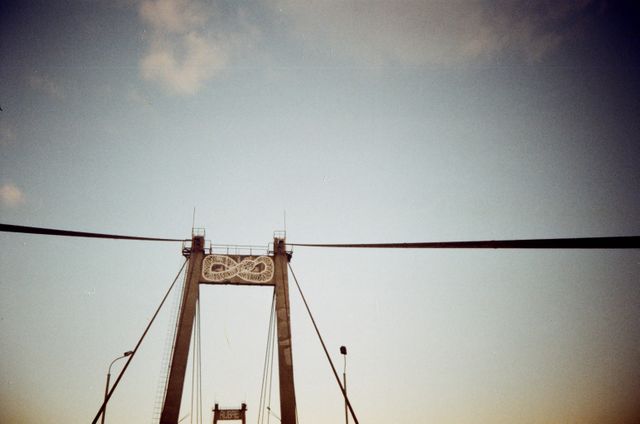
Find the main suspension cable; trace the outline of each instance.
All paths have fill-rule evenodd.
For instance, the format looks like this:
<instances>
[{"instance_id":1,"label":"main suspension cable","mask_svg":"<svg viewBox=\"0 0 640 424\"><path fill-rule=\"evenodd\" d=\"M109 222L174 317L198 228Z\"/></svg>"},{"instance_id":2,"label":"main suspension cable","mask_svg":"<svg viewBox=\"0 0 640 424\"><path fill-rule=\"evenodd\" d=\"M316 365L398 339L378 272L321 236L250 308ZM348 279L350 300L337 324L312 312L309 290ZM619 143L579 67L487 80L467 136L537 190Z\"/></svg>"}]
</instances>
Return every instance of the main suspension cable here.
<instances>
[{"instance_id":1,"label":"main suspension cable","mask_svg":"<svg viewBox=\"0 0 640 424\"><path fill-rule=\"evenodd\" d=\"M291 246L337 248L400 248L423 249L427 248L438 249L573 249L640 249L640 236L615 236L611 237L552 238L536 239L493 240L465 241L429 242L377 243L348 243L344 244L310 243L287 243ZM4 224L0 224L0 232L6 232L75 237L147 241L181 242L188 241L188 239L146 237L86 232Z\"/></svg>"},{"instance_id":2,"label":"main suspension cable","mask_svg":"<svg viewBox=\"0 0 640 424\"><path fill-rule=\"evenodd\" d=\"M640 249L640 236L621 236L619 237L595 237L573 238L531 239L499 240L464 241L434 242L396 243L368 243L334 244L292 243L286 243L290 246L336 248L400 248L423 249L527 249Z\"/></svg>"},{"instance_id":3,"label":"main suspension cable","mask_svg":"<svg viewBox=\"0 0 640 424\"><path fill-rule=\"evenodd\" d=\"M321 335L311 312L309 306L303 293L293 270L289 262L288 265L297 287L316 332L319 338L321 344L324 350L331 367L336 380L343 394L345 401L354 420L355 424L360 424L356 416L352 406L350 402L346 391L339 377L335 367Z\"/></svg>"},{"instance_id":4,"label":"main suspension cable","mask_svg":"<svg viewBox=\"0 0 640 424\"><path fill-rule=\"evenodd\" d=\"M92 238L129 240L148 241L181 242L189 240L184 239L162 238L151 237L131 236L100 233L74 231L37 227L36 227L2 224L0 222L0 232L6 232L21 233L43 235Z\"/></svg>"},{"instance_id":5,"label":"main suspension cable","mask_svg":"<svg viewBox=\"0 0 640 424\"><path fill-rule=\"evenodd\" d=\"M95 424L104 412L106 405L119 383L145 337L169 295L180 275L184 269L188 260L185 260L155 312L143 333L132 352L119 374L113 385L106 396L102 404L92 422L92 424Z\"/></svg>"}]
</instances>

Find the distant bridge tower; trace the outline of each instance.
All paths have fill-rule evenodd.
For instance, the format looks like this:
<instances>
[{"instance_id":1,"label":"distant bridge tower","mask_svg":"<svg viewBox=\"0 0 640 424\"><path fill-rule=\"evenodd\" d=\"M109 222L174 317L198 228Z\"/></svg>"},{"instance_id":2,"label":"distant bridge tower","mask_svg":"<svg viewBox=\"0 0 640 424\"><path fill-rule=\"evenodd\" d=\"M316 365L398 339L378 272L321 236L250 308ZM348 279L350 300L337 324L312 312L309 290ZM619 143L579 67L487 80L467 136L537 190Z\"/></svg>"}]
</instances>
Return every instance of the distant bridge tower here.
<instances>
[{"instance_id":1,"label":"distant bridge tower","mask_svg":"<svg viewBox=\"0 0 640 424\"><path fill-rule=\"evenodd\" d=\"M205 236L193 235L190 248L183 249L183 254L189 258L186 280L183 289L170 368L165 397L159 424L177 424L179 415L189 351L200 284L218 285L223 284L259 286L275 286L275 301L277 325L281 424L296 424L296 405L293 370L289 294L287 265L291 255L287 253L285 238L275 237L273 252L268 252L268 256L239 255L221 255L205 252Z\"/></svg>"}]
</instances>

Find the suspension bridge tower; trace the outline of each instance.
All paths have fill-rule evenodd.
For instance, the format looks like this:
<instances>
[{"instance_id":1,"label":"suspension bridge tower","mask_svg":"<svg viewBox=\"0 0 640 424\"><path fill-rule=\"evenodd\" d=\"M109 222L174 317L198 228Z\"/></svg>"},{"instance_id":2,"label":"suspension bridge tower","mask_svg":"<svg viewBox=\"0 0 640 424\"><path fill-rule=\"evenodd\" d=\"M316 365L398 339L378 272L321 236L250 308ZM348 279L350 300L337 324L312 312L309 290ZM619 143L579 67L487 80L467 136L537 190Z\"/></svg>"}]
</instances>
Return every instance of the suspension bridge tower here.
<instances>
[{"instance_id":1,"label":"suspension bridge tower","mask_svg":"<svg viewBox=\"0 0 640 424\"><path fill-rule=\"evenodd\" d=\"M280 395L281 424L296 424L296 403L293 368L288 277L288 263L292 254L287 251L285 237L274 237L273 250L269 250L265 256L214 254L211 247L206 251L204 235L193 235L190 246L183 247L183 253L189 261L177 319L176 331L164 401L160 418L160 424L177 424L179 416L181 402L197 303L199 298L200 285L231 285L270 286L275 288L275 299Z\"/></svg>"}]
</instances>

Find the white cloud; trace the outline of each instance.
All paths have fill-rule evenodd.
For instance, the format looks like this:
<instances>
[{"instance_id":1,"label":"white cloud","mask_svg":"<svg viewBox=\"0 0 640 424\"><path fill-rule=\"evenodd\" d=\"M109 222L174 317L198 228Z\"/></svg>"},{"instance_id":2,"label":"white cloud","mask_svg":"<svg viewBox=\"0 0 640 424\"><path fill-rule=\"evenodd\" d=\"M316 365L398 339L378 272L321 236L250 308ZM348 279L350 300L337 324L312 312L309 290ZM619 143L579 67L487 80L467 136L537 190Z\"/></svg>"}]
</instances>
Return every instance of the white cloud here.
<instances>
[{"instance_id":1,"label":"white cloud","mask_svg":"<svg viewBox=\"0 0 640 424\"><path fill-rule=\"evenodd\" d=\"M224 68L227 58L224 48L195 33L187 33L176 42L167 40L155 42L148 53L141 61L141 71L144 78L158 82L177 94L194 94L209 79L214 76L216 72Z\"/></svg>"},{"instance_id":2,"label":"white cloud","mask_svg":"<svg viewBox=\"0 0 640 424\"><path fill-rule=\"evenodd\" d=\"M213 15L213 9L195 1L187 0L146 0L141 3L139 11L142 19L149 27L152 32L150 46L140 63L142 77L160 84L173 93L185 95L195 94L203 85L226 66L228 59L228 48L218 37L214 37L208 27L209 21Z\"/></svg>"},{"instance_id":3,"label":"white cloud","mask_svg":"<svg viewBox=\"0 0 640 424\"><path fill-rule=\"evenodd\" d=\"M586 5L589 0L569 1L540 1L529 3L509 1L453 0L376 0L372 1L346 0L303 1L291 0L273 0L273 5L280 11L291 18L297 33L310 44L322 47L328 45L332 49L373 64L392 63L448 65L495 57L499 53L514 53L529 61L539 60L555 49L564 41L573 35L573 28L566 20Z\"/></svg>"},{"instance_id":4,"label":"white cloud","mask_svg":"<svg viewBox=\"0 0 640 424\"><path fill-rule=\"evenodd\" d=\"M25 197L22 191L18 187L11 183L4 183L0 188L0 201L3 205L11 207L15 207L20 205L25 202Z\"/></svg>"},{"instance_id":5,"label":"white cloud","mask_svg":"<svg viewBox=\"0 0 640 424\"><path fill-rule=\"evenodd\" d=\"M27 82L30 88L34 90L38 91L57 99L64 99L64 91L61 86L56 83L47 76L40 74L32 74L27 78Z\"/></svg>"}]
</instances>

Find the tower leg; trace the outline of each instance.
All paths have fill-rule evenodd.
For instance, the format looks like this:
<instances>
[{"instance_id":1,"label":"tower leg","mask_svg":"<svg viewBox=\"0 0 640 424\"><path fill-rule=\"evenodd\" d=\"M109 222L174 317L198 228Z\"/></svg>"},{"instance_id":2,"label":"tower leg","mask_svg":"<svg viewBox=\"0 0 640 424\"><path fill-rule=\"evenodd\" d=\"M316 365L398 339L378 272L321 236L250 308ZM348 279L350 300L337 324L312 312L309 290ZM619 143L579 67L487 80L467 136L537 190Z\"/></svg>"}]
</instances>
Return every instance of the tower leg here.
<instances>
[{"instance_id":1,"label":"tower leg","mask_svg":"<svg viewBox=\"0 0 640 424\"><path fill-rule=\"evenodd\" d=\"M274 241L274 247L276 307L278 346L279 375L280 391L280 404L281 420L282 424L296 424L296 402L294 384L292 353L289 298L288 279L288 260L286 249L285 240L276 238Z\"/></svg>"},{"instance_id":2,"label":"tower leg","mask_svg":"<svg viewBox=\"0 0 640 424\"><path fill-rule=\"evenodd\" d=\"M159 424L174 424L178 422L186 369L187 365L197 301L199 296L199 282L202 269L202 263L204 255L204 237L194 236L192 240L187 276L183 289L175 340L165 398Z\"/></svg>"}]
</instances>

